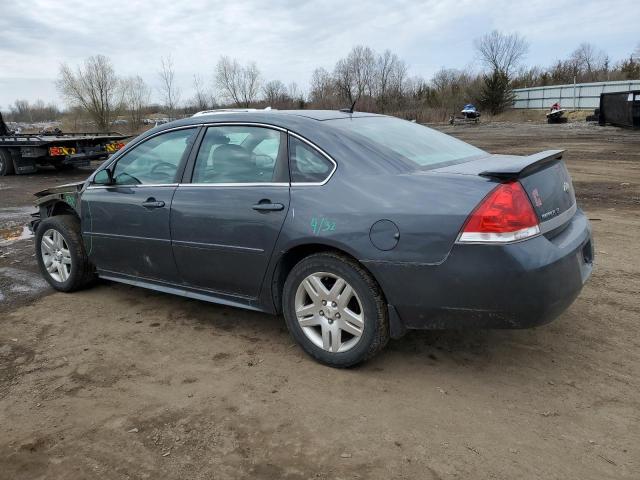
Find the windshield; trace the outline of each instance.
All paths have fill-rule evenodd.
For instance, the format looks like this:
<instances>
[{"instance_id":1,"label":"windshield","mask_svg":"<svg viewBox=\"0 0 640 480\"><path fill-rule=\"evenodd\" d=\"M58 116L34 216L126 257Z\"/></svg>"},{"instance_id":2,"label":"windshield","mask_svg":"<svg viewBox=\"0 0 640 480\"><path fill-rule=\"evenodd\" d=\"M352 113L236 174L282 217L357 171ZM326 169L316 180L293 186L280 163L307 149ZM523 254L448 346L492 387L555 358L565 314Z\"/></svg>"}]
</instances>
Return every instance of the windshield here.
<instances>
[{"instance_id":1,"label":"windshield","mask_svg":"<svg viewBox=\"0 0 640 480\"><path fill-rule=\"evenodd\" d=\"M475 157L486 155L484 151L455 138L419 124L391 117L378 116L350 118L328 120L333 126L364 137L373 143L403 157L418 166L431 168L460 162Z\"/></svg>"}]
</instances>

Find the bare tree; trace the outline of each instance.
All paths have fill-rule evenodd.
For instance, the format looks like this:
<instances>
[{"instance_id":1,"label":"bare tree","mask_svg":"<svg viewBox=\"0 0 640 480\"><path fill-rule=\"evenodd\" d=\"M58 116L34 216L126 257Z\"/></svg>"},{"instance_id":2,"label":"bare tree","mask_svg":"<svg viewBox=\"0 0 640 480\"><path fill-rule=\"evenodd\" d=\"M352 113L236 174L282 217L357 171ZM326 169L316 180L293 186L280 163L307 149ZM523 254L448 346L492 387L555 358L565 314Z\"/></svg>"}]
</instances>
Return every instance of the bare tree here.
<instances>
[{"instance_id":1,"label":"bare tree","mask_svg":"<svg viewBox=\"0 0 640 480\"><path fill-rule=\"evenodd\" d=\"M329 108L335 106L335 99L336 95L335 88L335 81L329 72L321 67L315 69L312 74L310 83L309 100L321 108Z\"/></svg>"},{"instance_id":2,"label":"bare tree","mask_svg":"<svg viewBox=\"0 0 640 480\"><path fill-rule=\"evenodd\" d=\"M158 73L160 80L160 91L164 105L170 118L174 118L178 104L179 104L181 95L180 89L176 86L174 65L171 55L167 55L166 57L161 57L161 69Z\"/></svg>"},{"instance_id":3,"label":"bare tree","mask_svg":"<svg viewBox=\"0 0 640 480\"><path fill-rule=\"evenodd\" d=\"M520 66L514 74L512 81L514 88L525 88L533 86L539 84L547 79L543 79L544 71L538 66Z\"/></svg>"},{"instance_id":4,"label":"bare tree","mask_svg":"<svg viewBox=\"0 0 640 480\"><path fill-rule=\"evenodd\" d=\"M261 81L260 77L260 73L255 62L250 62L241 69L241 78L240 89L243 105L247 107L252 103L256 101L260 88Z\"/></svg>"},{"instance_id":5,"label":"bare tree","mask_svg":"<svg viewBox=\"0 0 640 480\"><path fill-rule=\"evenodd\" d=\"M304 108L305 100L305 96L298 86L296 82L291 82L287 88L287 94L289 101L293 103L293 108Z\"/></svg>"},{"instance_id":6,"label":"bare tree","mask_svg":"<svg viewBox=\"0 0 640 480\"><path fill-rule=\"evenodd\" d=\"M285 86L283 82L279 80L272 80L263 85L263 93L266 101L268 105L273 107L277 107L288 101L287 91Z\"/></svg>"},{"instance_id":7,"label":"bare tree","mask_svg":"<svg viewBox=\"0 0 640 480\"><path fill-rule=\"evenodd\" d=\"M238 61L222 55L216 66L215 77L215 81L216 87L220 90L223 97L239 106L242 102L240 93L241 67Z\"/></svg>"},{"instance_id":8,"label":"bare tree","mask_svg":"<svg viewBox=\"0 0 640 480\"><path fill-rule=\"evenodd\" d=\"M356 46L351 51L346 58L339 60L334 70L334 74L336 85L341 96L351 104L365 95L373 96L375 81L376 61L374 53L371 48L362 46Z\"/></svg>"},{"instance_id":9,"label":"bare tree","mask_svg":"<svg viewBox=\"0 0 640 480\"><path fill-rule=\"evenodd\" d=\"M20 99L15 101L13 106L11 108L12 118L14 121L29 122L33 121L31 110L28 100Z\"/></svg>"},{"instance_id":10,"label":"bare tree","mask_svg":"<svg viewBox=\"0 0 640 480\"><path fill-rule=\"evenodd\" d=\"M132 76L123 81L125 96L125 102L129 115L129 126L131 131L135 132L143 125L144 115L149 104L151 89L140 76Z\"/></svg>"},{"instance_id":11,"label":"bare tree","mask_svg":"<svg viewBox=\"0 0 640 480\"><path fill-rule=\"evenodd\" d=\"M383 112L395 98L396 102L401 97L407 74L407 68L405 63L395 54L387 50L377 57L376 63L375 80L375 94L380 108Z\"/></svg>"},{"instance_id":12,"label":"bare tree","mask_svg":"<svg viewBox=\"0 0 640 480\"><path fill-rule=\"evenodd\" d=\"M516 33L510 34L504 34L495 30L475 41L475 47L479 54L482 61L493 71L497 71L503 73L509 78L513 71L524 57L528 51L529 46L527 41L522 37Z\"/></svg>"},{"instance_id":13,"label":"bare tree","mask_svg":"<svg viewBox=\"0 0 640 480\"><path fill-rule=\"evenodd\" d=\"M586 77L582 80L590 81L597 80L597 73L608 68L609 59L603 51L598 49L593 45L589 43L582 43L571 55L570 59L575 66L576 74L582 74Z\"/></svg>"},{"instance_id":14,"label":"bare tree","mask_svg":"<svg viewBox=\"0 0 640 480\"><path fill-rule=\"evenodd\" d=\"M352 70L349 66L347 59L340 59L335 66L333 76L337 93L340 98L344 99L351 104L352 103L357 100L358 96L354 84L354 76Z\"/></svg>"},{"instance_id":15,"label":"bare tree","mask_svg":"<svg viewBox=\"0 0 640 480\"><path fill-rule=\"evenodd\" d=\"M528 51L528 44L525 39L516 33L510 34L504 34L495 30L475 41L475 47L483 63L489 68L490 72L484 75L481 90L479 95L481 107L489 109L493 115L499 113L510 104L514 98L511 85L511 79L517 67Z\"/></svg>"},{"instance_id":16,"label":"bare tree","mask_svg":"<svg viewBox=\"0 0 640 480\"><path fill-rule=\"evenodd\" d=\"M289 98L294 100L297 99L303 98L303 95L301 91L296 82L291 82L287 87L287 94Z\"/></svg>"},{"instance_id":17,"label":"bare tree","mask_svg":"<svg viewBox=\"0 0 640 480\"><path fill-rule=\"evenodd\" d=\"M60 112L56 105L51 103L47 104L42 100L38 99L31 105L28 100L20 99L15 101L13 105L10 106L10 112L6 119L18 122L38 122L51 121L56 119L60 116Z\"/></svg>"},{"instance_id":18,"label":"bare tree","mask_svg":"<svg viewBox=\"0 0 640 480\"><path fill-rule=\"evenodd\" d=\"M215 107L215 99L213 94L205 87L204 83L201 78L199 74L194 74L193 78L194 96L191 102L192 105L196 110L201 111L213 108Z\"/></svg>"},{"instance_id":19,"label":"bare tree","mask_svg":"<svg viewBox=\"0 0 640 480\"><path fill-rule=\"evenodd\" d=\"M579 74L578 67L574 61L570 60L558 60L547 70L546 75L543 76L543 83L551 85L556 84L561 84L572 83L574 78ZM545 81L548 76L549 82Z\"/></svg>"},{"instance_id":20,"label":"bare tree","mask_svg":"<svg viewBox=\"0 0 640 480\"><path fill-rule=\"evenodd\" d=\"M385 50L382 54L377 57L375 77L376 84L376 94L384 96L389 90L396 90L400 88L406 76L407 70L406 64L399 58L397 54L393 53L389 50Z\"/></svg>"},{"instance_id":21,"label":"bare tree","mask_svg":"<svg viewBox=\"0 0 640 480\"><path fill-rule=\"evenodd\" d=\"M430 83L432 96L429 100L429 105L438 110L443 119L450 114L454 113L466 103L470 102L476 94L473 92L474 86L474 77L463 71L443 68L436 72L432 78Z\"/></svg>"},{"instance_id":22,"label":"bare tree","mask_svg":"<svg viewBox=\"0 0 640 480\"><path fill-rule=\"evenodd\" d=\"M238 61L222 55L216 66L215 75L215 82L223 97L237 106L242 107L248 107L257 100L257 97L260 90L260 73L255 63L251 62L244 66L240 65Z\"/></svg>"},{"instance_id":23,"label":"bare tree","mask_svg":"<svg viewBox=\"0 0 640 480\"><path fill-rule=\"evenodd\" d=\"M123 98L122 82L116 75L111 62L107 57L100 55L89 57L75 72L66 64L61 64L59 76L56 84L59 91L70 105L82 107L92 118L100 130L108 130L112 121L121 107Z\"/></svg>"}]
</instances>

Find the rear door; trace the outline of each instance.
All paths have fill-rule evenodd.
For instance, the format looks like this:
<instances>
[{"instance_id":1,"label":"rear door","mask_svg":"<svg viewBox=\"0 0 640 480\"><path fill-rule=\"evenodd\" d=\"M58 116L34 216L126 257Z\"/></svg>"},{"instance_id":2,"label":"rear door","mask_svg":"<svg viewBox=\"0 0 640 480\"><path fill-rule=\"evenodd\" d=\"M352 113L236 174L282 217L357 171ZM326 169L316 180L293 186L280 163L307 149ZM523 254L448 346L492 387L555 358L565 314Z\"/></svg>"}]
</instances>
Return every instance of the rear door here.
<instances>
[{"instance_id":1,"label":"rear door","mask_svg":"<svg viewBox=\"0 0 640 480\"><path fill-rule=\"evenodd\" d=\"M179 280L171 246L170 227L170 205L177 186L176 178L181 172L195 136L196 128L185 128L169 131L149 138L119 158L115 164L108 167L113 171L114 184L103 186L94 185L88 187L81 197L82 204L84 236L91 260L101 272L174 283Z\"/></svg>"},{"instance_id":2,"label":"rear door","mask_svg":"<svg viewBox=\"0 0 640 480\"><path fill-rule=\"evenodd\" d=\"M171 232L174 254L179 272L185 284L193 288L248 298L256 298L275 244L289 209L289 182L287 162L286 133L277 129L251 125L221 125L208 127L202 139L197 155L185 174L185 183L181 183L175 192L171 208Z\"/></svg>"}]
</instances>

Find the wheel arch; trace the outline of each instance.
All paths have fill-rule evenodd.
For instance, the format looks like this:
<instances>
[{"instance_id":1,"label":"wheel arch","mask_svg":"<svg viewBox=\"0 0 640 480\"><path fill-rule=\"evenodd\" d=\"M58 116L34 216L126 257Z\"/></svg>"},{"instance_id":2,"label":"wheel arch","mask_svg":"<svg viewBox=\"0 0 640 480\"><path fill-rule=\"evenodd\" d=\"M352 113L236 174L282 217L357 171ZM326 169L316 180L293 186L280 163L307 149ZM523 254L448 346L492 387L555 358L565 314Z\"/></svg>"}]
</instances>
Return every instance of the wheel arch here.
<instances>
[{"instance_id":1,"label":"wheel arch","mask_svg":"<svg viewBox=\"0 0 640 480\"><path fill-rule=\"evenodd\" d=\"M36 205L39 209L39 216L38 223L47 218L60 215L74 215L80 222L80 216L74 206L57 195L51 195L52 198L47 198L39 199Z\"/></svg>"},{"instance_id":2,"label":"wheel arch","mask_svg":"<svg viewBox=\"0 0 640 480\"><path fill-rule=\"evenodd\" d=\"M337 246L324 243L304 243L293 246L281 254L274 269L271 281L271 298L277 313L281 313L282 309L282 300L284 284L288 275L295 265L305 258L313 254L326 252L339 254L349 258L355 262L373 278L379 287L384 297L384 292L380 283L373 273L351 253L344 249Z\"/></svg>"}]
</instances>

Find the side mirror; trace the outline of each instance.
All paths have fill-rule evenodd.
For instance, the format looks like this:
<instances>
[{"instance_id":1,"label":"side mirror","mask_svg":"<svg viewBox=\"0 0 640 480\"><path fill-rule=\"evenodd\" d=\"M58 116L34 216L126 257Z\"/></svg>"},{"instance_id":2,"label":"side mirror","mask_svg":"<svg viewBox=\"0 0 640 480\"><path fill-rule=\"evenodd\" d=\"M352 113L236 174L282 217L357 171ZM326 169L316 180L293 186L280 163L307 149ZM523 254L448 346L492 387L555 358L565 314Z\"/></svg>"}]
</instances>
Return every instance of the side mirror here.
<instances>
[{"instance_id":1,"label":"side mirror","mask_svg":"<svg viewBox=\"0 0 640 480\"><path fill-rule=\"evenodd\" d=\"M94 176L93 183L99 185L112 185L114 182L112 173L110 169L105 169L100 171Z\"/></svg>"}]
</instances>

